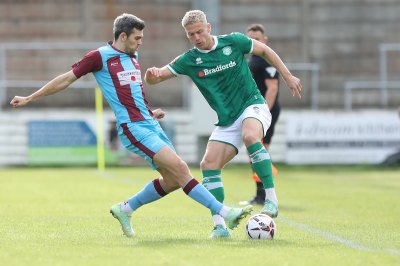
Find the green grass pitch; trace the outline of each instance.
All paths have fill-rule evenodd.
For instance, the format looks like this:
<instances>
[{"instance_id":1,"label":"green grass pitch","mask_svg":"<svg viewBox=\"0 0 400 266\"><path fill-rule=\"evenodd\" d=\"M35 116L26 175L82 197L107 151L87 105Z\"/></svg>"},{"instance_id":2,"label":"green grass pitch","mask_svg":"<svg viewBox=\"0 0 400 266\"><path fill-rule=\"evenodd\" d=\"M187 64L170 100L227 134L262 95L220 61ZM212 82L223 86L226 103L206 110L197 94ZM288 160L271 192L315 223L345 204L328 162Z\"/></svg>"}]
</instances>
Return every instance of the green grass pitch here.
<instances>
[{"instance_id":1,"label":"green grass pitch","mask_svg":"<svg viewBox=\"0 0 400 266\"><path fill-rule=\"evenodd\" d=\"M137 236L131 240L121 235L119 223L109 214L109 206L129 197L140 189L149 181L157 176L157 172L144 167L110 168L103 175L92 168L20 168L0 169L0 265L8 265L151 265L325 265L400 265L400 168L360 167L300 167L280 166L275 182L280 202L279 218L275 219L278 231L273 241L248 240L245 234L244 222L235 230L231 232L233 238L226 240L207 239L213 226L208 210L190 199L180 190L155 203L143 207L134 214L132 222ZM227 205L236 205L238 201L250 198L255 189L250 177L249 165L227 167L223 173ZM200 172L195 168L191 171L197 179L201 180ZM257 205L255 212L261 210Z\"/></svg>"}]
</instances>

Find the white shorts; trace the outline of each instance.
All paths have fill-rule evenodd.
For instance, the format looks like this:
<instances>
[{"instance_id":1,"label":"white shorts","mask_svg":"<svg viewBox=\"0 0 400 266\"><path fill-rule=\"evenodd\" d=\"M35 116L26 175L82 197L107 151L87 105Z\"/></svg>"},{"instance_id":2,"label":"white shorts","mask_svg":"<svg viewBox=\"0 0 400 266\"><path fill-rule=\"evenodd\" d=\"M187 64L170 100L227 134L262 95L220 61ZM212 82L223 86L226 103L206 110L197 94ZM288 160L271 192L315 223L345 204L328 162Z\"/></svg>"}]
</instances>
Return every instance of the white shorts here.
<instances>
[{"instance_id":1,"label":"white shorts","mask_svg":"<svg viewBox=\"0 0 400 266\"><path fill-rule=\"evenodd\" d=\"M208 141L217 141L233 145L238 151L243 144L242 137L242 125L243 121L247 118L254 118L258 120L262 123L263 129L263 135L264 137L271 123L271 114L267 105L268 104L255 104L247 107L237 120L232 124L230 126L222 127L219 126L214 129Z\"/></svg>"}]
</instances>

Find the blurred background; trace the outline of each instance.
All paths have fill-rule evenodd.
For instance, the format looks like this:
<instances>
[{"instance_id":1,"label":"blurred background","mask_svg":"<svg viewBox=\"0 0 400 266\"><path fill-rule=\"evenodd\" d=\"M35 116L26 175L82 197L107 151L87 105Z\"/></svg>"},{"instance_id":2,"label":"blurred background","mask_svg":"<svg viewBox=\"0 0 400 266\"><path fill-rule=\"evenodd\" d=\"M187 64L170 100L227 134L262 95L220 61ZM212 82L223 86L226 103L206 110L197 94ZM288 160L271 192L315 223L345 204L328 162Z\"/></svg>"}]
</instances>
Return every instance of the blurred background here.
<instances>
[{"instance_id":1,"label":"blurred background","mask_svg":"<svg viewBox=\"0 0 400 266\"><path fill-rule=\"evenodd\" d=\"M205 0L71 0L0 0L0 166L21 165L89 165L97 163L96 142L95 82L91 74L81 78L71 89L35 102L25 108L13 111L8 105L14 95L28 95L56 76L67 71L90 50L95 49L112 39L112 27L115 17L125 12L134 14L146 22L143 43L138 53L142 71L152 66L163 66L191 47L180 23L185 12L191 9L201 9L207 14L213 34L244 33L250 23L262 23L269 38L269 46L275 50L293 73L302 80L304 91L301 101L292 97L283 82L280 83L280 99L282 110L271 146L273 161L291 164L398 164L400 160L400 120L399 116L400 96L400 1L396 0ZM179 77L156 86L145 85L147 98L153 108L161 107L167 111L167 116L162 123L183 159L197 166L204 151L207 139L217 119L187 77ZM141 160L126 153L114 135L113 115L105 103L102 130L105 134L106 160L108 164L141 164ZM245 151L241 150L234 162L248 162Z\"/></svg>"}]
</instances>

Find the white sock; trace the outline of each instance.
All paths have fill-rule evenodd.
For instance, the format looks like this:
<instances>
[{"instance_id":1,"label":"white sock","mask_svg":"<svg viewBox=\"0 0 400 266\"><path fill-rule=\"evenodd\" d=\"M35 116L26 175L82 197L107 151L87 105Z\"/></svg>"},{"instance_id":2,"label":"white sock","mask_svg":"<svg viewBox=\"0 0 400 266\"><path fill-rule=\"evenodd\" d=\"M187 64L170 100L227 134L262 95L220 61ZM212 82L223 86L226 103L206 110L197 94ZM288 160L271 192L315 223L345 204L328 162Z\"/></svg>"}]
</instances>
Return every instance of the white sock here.
<instances>
[{"instance_id":1,"label":"white sock","mask_svg":"<svg viewBox=\"0 0 400 266\"><path fill-rule=\"evenodd\" d=\"M269 189L265 189L265 195L266 193L265 199L268 199L272 201L277 204L278 202L275 190L275 188L267 188Z\"/></svg>"},{"instance_id":2,"label":"white sock","mask_svg":"<svg viewBox=\"0 0 400 266\"><path fill-rule=\"evenodd\" d=\"M121 206L121 210L128 214L132 214L133 213L133 209L130 206L128 202L129 201L124 201L126 202L121 202L120 205Z\"/></svg>"},{"instance_id":3,"label":"white sock","mask_svg":"<svg viewBox=\"0 0 400 266\"><path fill-rule=\"evenodd\" d=\"M226 218L228 213L231 209L230 207L225 206L224 205L220 211L219 210L219 215L223 217L224 218Z\"/></svg>"},{"instance_id":4,"label":"white sock","mask_svg":"<svg viewBox=\"0 0 400 266\"><path fill-rule=\"evenodd\" d=\"M212 216L214 224L214 226L219 225L223 225L225 229L226 227L226 225L224 220L222 216L217 214Z\"/></svg>"}]
</instances>

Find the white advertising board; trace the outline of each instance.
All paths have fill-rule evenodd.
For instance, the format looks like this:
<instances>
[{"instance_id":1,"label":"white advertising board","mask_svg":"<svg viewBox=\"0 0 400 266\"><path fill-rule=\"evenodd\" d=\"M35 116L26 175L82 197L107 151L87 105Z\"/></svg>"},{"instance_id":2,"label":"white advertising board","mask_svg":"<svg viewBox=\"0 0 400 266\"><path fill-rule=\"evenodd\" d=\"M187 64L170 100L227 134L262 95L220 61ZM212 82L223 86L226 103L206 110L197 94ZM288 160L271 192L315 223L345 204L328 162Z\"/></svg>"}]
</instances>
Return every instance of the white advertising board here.
<instances>
[{"instance_id":1,"label":"white advertising board","mask_svg":"<svg viewBox=\"0 0 400 266\"><path fill-rule=\"evenodd\" d=\"M287 163L292 164L376 164L384 162L389 156L400 151L400 118L396 112L382 111L359 111L361 112L341 113L313 113L309 112L305 113L292 113L288 118L286 126L286 139L287 143L286 158Z\"/></svg>"}]
</instances>

